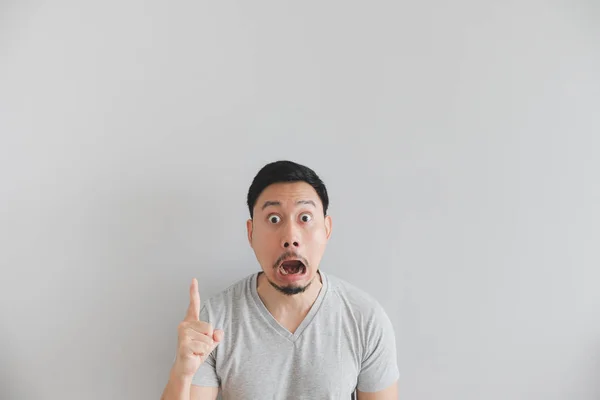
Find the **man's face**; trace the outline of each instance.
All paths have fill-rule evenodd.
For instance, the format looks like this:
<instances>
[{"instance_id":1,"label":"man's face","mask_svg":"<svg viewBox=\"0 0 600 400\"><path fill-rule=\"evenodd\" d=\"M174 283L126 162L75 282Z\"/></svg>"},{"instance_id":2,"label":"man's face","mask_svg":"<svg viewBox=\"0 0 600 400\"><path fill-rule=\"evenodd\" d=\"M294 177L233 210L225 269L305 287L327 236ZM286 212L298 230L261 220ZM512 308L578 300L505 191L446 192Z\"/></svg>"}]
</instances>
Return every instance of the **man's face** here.
<instances>
[{"instance_id":1,"label":"man's face","mask_svg":"<svg viewBox=\"0 0 600 400\"><path fill-rule=\"evenodd\" d=\"M271 285L283 293L290 295L303 292L317 275L319 265L331 232L331 218L324 216L321 200L313 187L305 182L271 184L261 193L254 207L253 219L247 221L248 239L263 270Z\"/></svg>"}]
</instances>

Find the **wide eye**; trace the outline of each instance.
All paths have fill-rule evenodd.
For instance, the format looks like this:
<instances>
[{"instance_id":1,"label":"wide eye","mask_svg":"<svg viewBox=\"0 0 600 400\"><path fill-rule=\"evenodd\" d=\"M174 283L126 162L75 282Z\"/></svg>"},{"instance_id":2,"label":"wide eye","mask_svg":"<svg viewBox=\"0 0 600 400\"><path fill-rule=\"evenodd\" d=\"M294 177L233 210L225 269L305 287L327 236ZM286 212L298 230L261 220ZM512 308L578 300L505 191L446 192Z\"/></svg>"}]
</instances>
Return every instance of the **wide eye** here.
<instances>
[{"instance_id":1,"label":"wide eye","mask_svg":"<svg viewBox=\"0 0 600 400\"><path fill-rule=\"evenodd\" d=\"M280 221L280 217L276 215L272 215L268 217L269 222L276 224Z\"/></svg>"},{"instance_id":2,"label":"wide eye","mask_svg":"<svg viewBox=\"0 0 600 400\"><path fill-rule=\"evenodd\" d=\"M305 213L301 214L300 218L302 222L309 222L312 218L312 216L308 213Z\"/></svg>"}]
</instances>

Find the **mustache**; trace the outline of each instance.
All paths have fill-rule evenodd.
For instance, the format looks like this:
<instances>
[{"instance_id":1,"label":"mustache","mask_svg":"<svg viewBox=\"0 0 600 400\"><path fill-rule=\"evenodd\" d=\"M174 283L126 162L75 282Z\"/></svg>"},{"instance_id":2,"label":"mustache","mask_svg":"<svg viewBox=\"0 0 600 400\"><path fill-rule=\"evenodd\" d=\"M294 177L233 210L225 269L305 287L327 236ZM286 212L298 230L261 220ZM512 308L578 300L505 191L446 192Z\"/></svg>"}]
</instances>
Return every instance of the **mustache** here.
<instances>
[{"instance_id":1,"label":"mustache","mask_svg":"<svg viewBox=\"0 0 600 400\"><path fill-rule=\"evenodd\" d=\"M309 266L308 260L297 253L292 251L287 251L289 252L285 252L279 256L277 260L274 264L274 268L278 268L281 263L289 259L297 259L301 261L307 269Z\"/></svg>"}]
</instances>

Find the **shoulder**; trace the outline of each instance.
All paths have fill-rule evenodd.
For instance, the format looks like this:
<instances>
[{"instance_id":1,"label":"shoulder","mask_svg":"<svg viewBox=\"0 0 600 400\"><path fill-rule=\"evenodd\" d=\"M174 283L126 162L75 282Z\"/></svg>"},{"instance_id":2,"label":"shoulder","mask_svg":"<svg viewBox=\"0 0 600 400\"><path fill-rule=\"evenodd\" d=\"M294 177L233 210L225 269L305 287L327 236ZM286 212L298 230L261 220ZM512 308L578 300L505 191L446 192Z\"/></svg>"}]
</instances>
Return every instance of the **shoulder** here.
<instances>
[{"instance_id":1,"label":"shoulder","mask_svg":"<svg viewBox=\"0 0 600 400\"><path fill-rule=\"evenodd\" d=\"M355 285L343 279L333 275L327 274L328 283L330 288L331 294L341 302L342 306L348 310L357 319L364 322L375 319L387 319L387 313L377 299L369 293Z\"/></svg>"},{"instance_id":2,"label":"shoulder","mask_svg":"<svg viewBox=\"0 0 600 400\"><path fill-rule=\"evenodd\" d=\"M388 315L381 304L374 296L342 279L332 276L329 280L333 298L339 299L338 307L350 318L349 332L355 332L357 345L355 349L359 360L359 371L357 383L357 388L363 392L376 392L388 387L400 377L396 359L397 355L396 337L393 325Z\"/></svg>"},{"instance_id":3,"label":"shoulder","mask_svg":"<svg viewBox=\"0 0 600 400\"><path fill-rule=\"evenodd\" d=\"M386 357L391 357L396 354L395 331L391 320L385 309L375 297L357 286L335 276L328 276L332 298L339 302L334 306L347 318L348 331L354 333L358 347L357 351L364 366L377 359L382 360ZM385 357L384 353L389 355Z\"/></svg>"}]
</instances>

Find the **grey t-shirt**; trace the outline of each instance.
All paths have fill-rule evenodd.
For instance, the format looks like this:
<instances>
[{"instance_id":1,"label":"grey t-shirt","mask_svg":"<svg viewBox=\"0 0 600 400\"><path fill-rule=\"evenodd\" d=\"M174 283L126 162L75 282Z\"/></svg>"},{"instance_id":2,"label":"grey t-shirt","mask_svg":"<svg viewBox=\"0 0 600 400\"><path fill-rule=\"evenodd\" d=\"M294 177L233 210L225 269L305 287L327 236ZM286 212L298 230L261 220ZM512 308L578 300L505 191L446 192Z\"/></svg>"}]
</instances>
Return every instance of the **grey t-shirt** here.
<instances>
[{"instance_id":1,"label":"grey t-shirt","mask_svg":"<svg viewBox=\"0 0 600 400\"><path fill-rule=\"evenodd\" d=\"M222 341L201 366L193 378L193 384L204 386L220 386L223 399L249 400L266 399L282 400L287 399L350 399L356 388L368 392L384 389L394 382L399 376L396 358L396 345L393 327L386 313L373 297L345 281L320 271L323 285L314 304L305 318L293 334L277 322L264 305L257 292L257 279L259 272L251 274L203 303L200 314L200 319L211 323L215 329L224 329L224 337Z\"/></svg>"}]
</instances>

